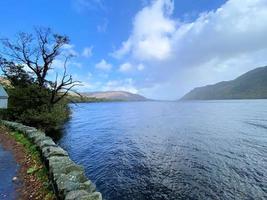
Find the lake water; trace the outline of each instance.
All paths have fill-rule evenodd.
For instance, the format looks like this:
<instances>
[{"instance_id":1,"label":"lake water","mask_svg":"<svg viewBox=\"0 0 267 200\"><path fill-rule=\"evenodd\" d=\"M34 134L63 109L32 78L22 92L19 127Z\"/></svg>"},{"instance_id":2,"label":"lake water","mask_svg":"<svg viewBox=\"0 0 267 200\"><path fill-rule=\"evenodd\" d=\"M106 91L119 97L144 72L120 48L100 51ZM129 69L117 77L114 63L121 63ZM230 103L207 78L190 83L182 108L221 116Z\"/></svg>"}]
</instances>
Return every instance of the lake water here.
<instances>
[{"instance_id":1,"label":"lake water","mask_svg":"<svg viewBox=\"0 0 267 200\"><path fill-rule=\"evenodd\" d=\"M72 111L72 117L65 127L65 133L60 142L61 146L68 151L72 159L85 167L86 173L95 184L106 200L168 200L191 199L267 199L267 100L229 100L227 101L163 102L142 102L98 103L71 105Z\"/></svg>"}]
</instances>

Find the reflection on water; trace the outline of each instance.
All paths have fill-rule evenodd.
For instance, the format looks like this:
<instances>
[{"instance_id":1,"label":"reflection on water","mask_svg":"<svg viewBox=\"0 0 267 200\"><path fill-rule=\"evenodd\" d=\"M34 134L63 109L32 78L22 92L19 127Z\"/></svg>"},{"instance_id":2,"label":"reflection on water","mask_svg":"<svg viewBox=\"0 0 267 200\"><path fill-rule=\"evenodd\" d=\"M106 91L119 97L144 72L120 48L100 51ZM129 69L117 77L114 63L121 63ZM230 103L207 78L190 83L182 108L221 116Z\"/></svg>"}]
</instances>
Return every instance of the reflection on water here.
<instances>
[{"instance_id":1,"label":"reflection on water","mask_svg":"<svg viewBox=\"0 0 267 200\"><path fill-rule=\"evenodd\" d=\"M88 177L96 183L98 189L103 195L106 200L153 199L253 199L267 199L267 100L236 100L234 101L207 101L185 102L163 102L101 103L72 105L72 117L65 127L65 132L60 144L68 151L73 159L84 166Z\"/></svg>"},{"instance_id":2,"label":"reflection on water","mask_svg":"<svg viewBox=\"0 0 267 200\"><path fill-rule=\"evenodd\" d=\"M3 200L15 200L16 198L15 184L12 182L12 178L16 175L18 168L18 166L11 152L9 151L4 150L0 144L0 199Z\"/></svg>"}]
</instances>

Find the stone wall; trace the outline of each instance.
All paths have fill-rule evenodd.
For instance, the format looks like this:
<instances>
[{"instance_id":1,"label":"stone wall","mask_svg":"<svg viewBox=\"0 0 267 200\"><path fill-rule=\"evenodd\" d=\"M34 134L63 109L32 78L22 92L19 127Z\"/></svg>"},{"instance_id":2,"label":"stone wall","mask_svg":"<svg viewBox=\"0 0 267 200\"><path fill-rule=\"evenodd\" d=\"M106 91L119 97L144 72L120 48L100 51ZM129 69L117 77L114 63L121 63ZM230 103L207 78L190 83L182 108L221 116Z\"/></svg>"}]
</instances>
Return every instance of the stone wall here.
<instances>
[{"instance_id":1,"label":"stone wall","mask_svg":"<svg viewBox=\"0 0 267 200\"><path fill-rule=\"evenodd\" d=\"M35 144L41 152L42 158L49 172L49 177L51 180L56 195L58 199L73 200L101 200L102 198L101 193L97 192L94 185L85 175L83 167L76 164L69 158L68 153L56 144L54 142L51 138L45 135L45 133L40 131L35 128L23 125L19 123L1 120L2 124L14 130L21 132Z\"/></svg>"}]
</instances>

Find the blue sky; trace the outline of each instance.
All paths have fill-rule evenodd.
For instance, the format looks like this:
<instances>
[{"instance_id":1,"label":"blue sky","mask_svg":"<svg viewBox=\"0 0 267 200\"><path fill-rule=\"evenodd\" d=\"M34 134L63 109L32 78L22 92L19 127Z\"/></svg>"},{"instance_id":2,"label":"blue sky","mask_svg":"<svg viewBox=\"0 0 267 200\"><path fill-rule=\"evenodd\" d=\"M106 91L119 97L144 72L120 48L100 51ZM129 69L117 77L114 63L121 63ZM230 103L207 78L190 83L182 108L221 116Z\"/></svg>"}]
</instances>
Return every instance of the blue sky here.
<instances>
[{"instance_id":1,"label":"blue sky","mask_svg":"<svg viewBox=\"0 0 267 200\"><path fill-rule=\"evenodd\" d=\"M125 90L158 99L177 99L194 87L217 82L223 80L229 80L252 68L267 64L265 57L267 28L265 24L267 17L267 4L266 0L169 0L59 0L55 1L49 0L10 0L0 2L0 37L13 37L19 31L32 32L34 26L51 27L54 32L68 35L71 40L70 45L65 49L76 54L76 56L69 65L69 72L73 74L75 78L83 82L84 86L78 89L82 91ZM61 70L62 60L57 60L54 64L56 70Z\"/></svg>"}]
</instances>

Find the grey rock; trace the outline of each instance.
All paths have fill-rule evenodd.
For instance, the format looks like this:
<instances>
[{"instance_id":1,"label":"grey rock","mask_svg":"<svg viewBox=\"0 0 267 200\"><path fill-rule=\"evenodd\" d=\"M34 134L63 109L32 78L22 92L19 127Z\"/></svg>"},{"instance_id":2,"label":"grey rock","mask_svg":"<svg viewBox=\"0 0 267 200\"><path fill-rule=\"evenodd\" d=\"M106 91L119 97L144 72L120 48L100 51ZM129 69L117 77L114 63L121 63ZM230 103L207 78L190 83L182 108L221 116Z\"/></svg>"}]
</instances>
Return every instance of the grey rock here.
<instances>
[{"instance_id":1,"label":"grey rock","mask_svg":"<svg viewBox=\"0 0 267 200\"><path fill-rule=\"evenodd\" d=\"M94 193L87 195L85 195L79 198L79 200L102 200L102 196L101 193L97 192L94 192Z\"/></svg>"},{"instance_id":2,"label":"grey rock","mask_svg":"<svg viewBox=\"0 0 267 200\"><path fill-rule=\"evenodd\" d=\"M54 164L57 164L58 162L67 163L73 163L73 161L68 157L56 156L52 156L48 158L49 164L49 165L52 164L50 165Z\"/></svg>"},{"instance_id":3,"label":"grey rock","mask_svg":"<svg viewBox=\"0 0 267 200\"><path fill-rule=\"evenodd\" d=\"M8 125L14 129L18 127L20 127L21 124L20 124L16 122L12 122Z\"/></svg>"},{"instance_id":4,"label":"grey rock","mask_svg":"<svg viewBox=\"0 0 267 200\"><path fill-rule=\"evenodd\" d=\"M19 123L13 122L2 120L1 123L8 127L12 129L16 129L15 128L18 124Z\"/></svg>"},{"instance_id":5,"label":"grey rock","mask_svg":"<svg viewBox=\"0 0 267 200\"><path fill-rule=\"evenodd\" d=\"M101 193L97 192L95 186L85 175L83 167L76 164L68 157L68 153L60 147L54 143L54 142L51 138L46 136L44 132L39 131L35 128L23 125L19 123L1 120L2 124L13 129L24 133L35 145L39 147L48 167L50 178L58 192L58 196L62 199L73 200L102 200Z\"/></svg>"},{"instance_id":6,"label":"grey rock","mask_svg":"<svg viewBox=\"0 0 267 200\"><path fill-rule=\"evenodd\" d=\"M23 125L19 124L15 124L14 128L15 130L23 132L25 129L26 131L26 127Z\"/></svg>"},{"instance_id":7,"label":"grey rock","mask_svg":"<svg viewBox=\"0 0 267 200\"><path fill-rule=\"evenodd\" d=\"M86 176L85 175L83 170L79 170L79 169L78 167L78 170L74 170L69 172L68 174L67 172L67 175L72 177L72 180L82 183L86 182L87 180ZM80 166L77 165L79 168Z\"/></svg>"},{"instance_id":8,"label":"grey rock","mask_svg":"<svg viewBox=\"0 0 267 200\"><path fill-rule=\"evenodd\" d=\"M7 126L11 126L12 122L13 124L14 122L7 121L5 120L1 120L1 122L2 124Z\"/></svg>"},{"instance_id":9,"label":"grey rock","mask_svg":"<svg viewBox=\"0 0 267 200\"><path fill-rule=\"evenodd\" d=\"M74 165L75 163L67 156L52 156L47 158L49 168L52 173L66 173L65 167L69 165Z\"/></svg>"},{"instance_id":10,"label":"grey rock","mask_svg":"<svg viewBox=\"0 0 267 200\"><path fill-rule=\"evenodd\" d=\"M99 192L95 192L91 195L93 199L94 200L102 200L102 194Z\"/></svg>"},{"instance_id":11,"label":"grey rock","mask_svg":"<svg viewBox=\"0 0 267 200\"><path fill-rule=\"evenodd\" d=\"M49 137L45 137L44 139L40 140L37 141L36 145L41 149L48 146L52 146L56 147L57 146L53 140Z\"/></svg>"},{"instance_id":12,"label":"grey rock","mask_svg":"<svg viewBox=\"0 0 267 200\"><path fill-rule=\"evenodd\" d=\"M68 156L68 153L60 147L56 146L58 147L51 146L47 146L47 147L42 148L42 153L45 159L46 159L52 156Z\"/></svg>"},{"instance_id":13,"label":"grey rock","mask_svg":"<svg viewBox=\"0 0 267 200\"><path fill-rule=\"evenodd\" d=\"M65 200L77 200L81 198L83 196L89 195L89 194L87 191L83 190L73 190L75 191L71 191L66 194Z\"/></svg>"},{"instance_id":14,"label":"grey rock","mask_svg":"<svg viewBox=\"0 0 267 200\"><path fill-rule=\"evenodd\" d=\"M72 160L68 159L70 158L66 156L52 156L48 158L47 159L49 168L49 172L55 180L59 177L60 174L62 174L66 173L66 166L72 165L75 164Z\"/></svg>"},{"instance_id":15,"label":"grey rock","mask_svg":"<svg viewBox=\"0 0 267 200\"><path fill-rule=\"evenodd\" d=\"M34 143L35 144L36 144L40 141L47 139L46 138L45 134L41 134L41 132L37 132L37 134L32 137L32 139Z\"/></svg>"},{"instance_id":16,"label":"grey rock","mask_svg":"<svg viewBox=\"0 0 267 200\"><path fill-rule=\"evenodd\" d=\"M27 129L24 134L28 137L28 135L29 135L34 132L35 132L39 131L35 128L30 128L32 129Z\"/></svg>"},{"instance_id":17,"label":"grey rock","mask_svg":"<svg viewBox=\"0 0 267 200\"><path fill-rule=\"evenodd\" d=\"M59 193L64 196L65 195L70 191L75 190L84 190L90 193L94 192L95 190L95 188L91 182L89 182L85 181L84 183L80 182L84 180L80 180L76 175L72 175L71 173L67 174L60 174L56 180L55 182L56 182Z\"/></svg>"},{"instance_id":18,"label":"grey rock","mask_svg":"<svg viewBox=\"0 0 267 200\"><path fill-rule=\"evenodd\" d=\"M65 167L65 171L67 174L70 173L77 173L78 172L79 174L79 171L84 173L84 170L82 166L78 165L73 162L74 163Z\"/></svg>"},{"instance_id":19,"label":"grey rock","mask_svg":"<svg viewBox=\"0 0 267 200\"><path fill-rule=\"evenodd\" d=\"M27 137L32 140L35 138L40 136L40 135L44 136L46 135L42 132L38 131L32 131L27 133Z\"/></svg>"},{"instance_id":20,"label":"grey rock","mask_svg":"<svg viewBox=\"0 0 267 200\"><path fill-rule=\"evenodd\" d=\"M83 184L86 189L87 187L87 191L91 193L95 192L96 191L96 187L95 184L94 184L89 180L85 181L87 182L81 183Z\"/></svg>"},{"instance_id":21,"label":"grey rock","mask_svg":"<svg viewBox=\"0 0 267 200\"><path fill-rule=\"evenodd\" d=\"M74 176L78 175L75 177L75 181L81 182L85 182L87 180L83 179L85 178L83 169L79 166L74 163L71 163L65 164L62 162L61 162L57 164L53 164L50 169L51 169L50 171L56 181L60 175L63 174L67 174L72 173L69 175L75 174Z\"/></svg>"},{"instance_id":22,"label":"grey rock","mask_svg":"<svg viewBox=\"0 0 267 200\"><path fill-rule=\"evenodd\" d=\"M80 183L76 181L75 182L75 177L71 176L72 175L61 174L56 181L58 192L59 190L60 195L64 196L69 192L75 190L86 190L85 186Z\"/></svg>"},{"instance_id":23,"label":"grey rock","mask_svg":"<svg viewBox=\"0 0 267 200\"><path fill-rule=\"evenodd\" d=\"M23 133L25 134L27 130L31 130L32 128L33 127L25 126L20 126L18 130Z\"/></svg>"}]
</instances>

